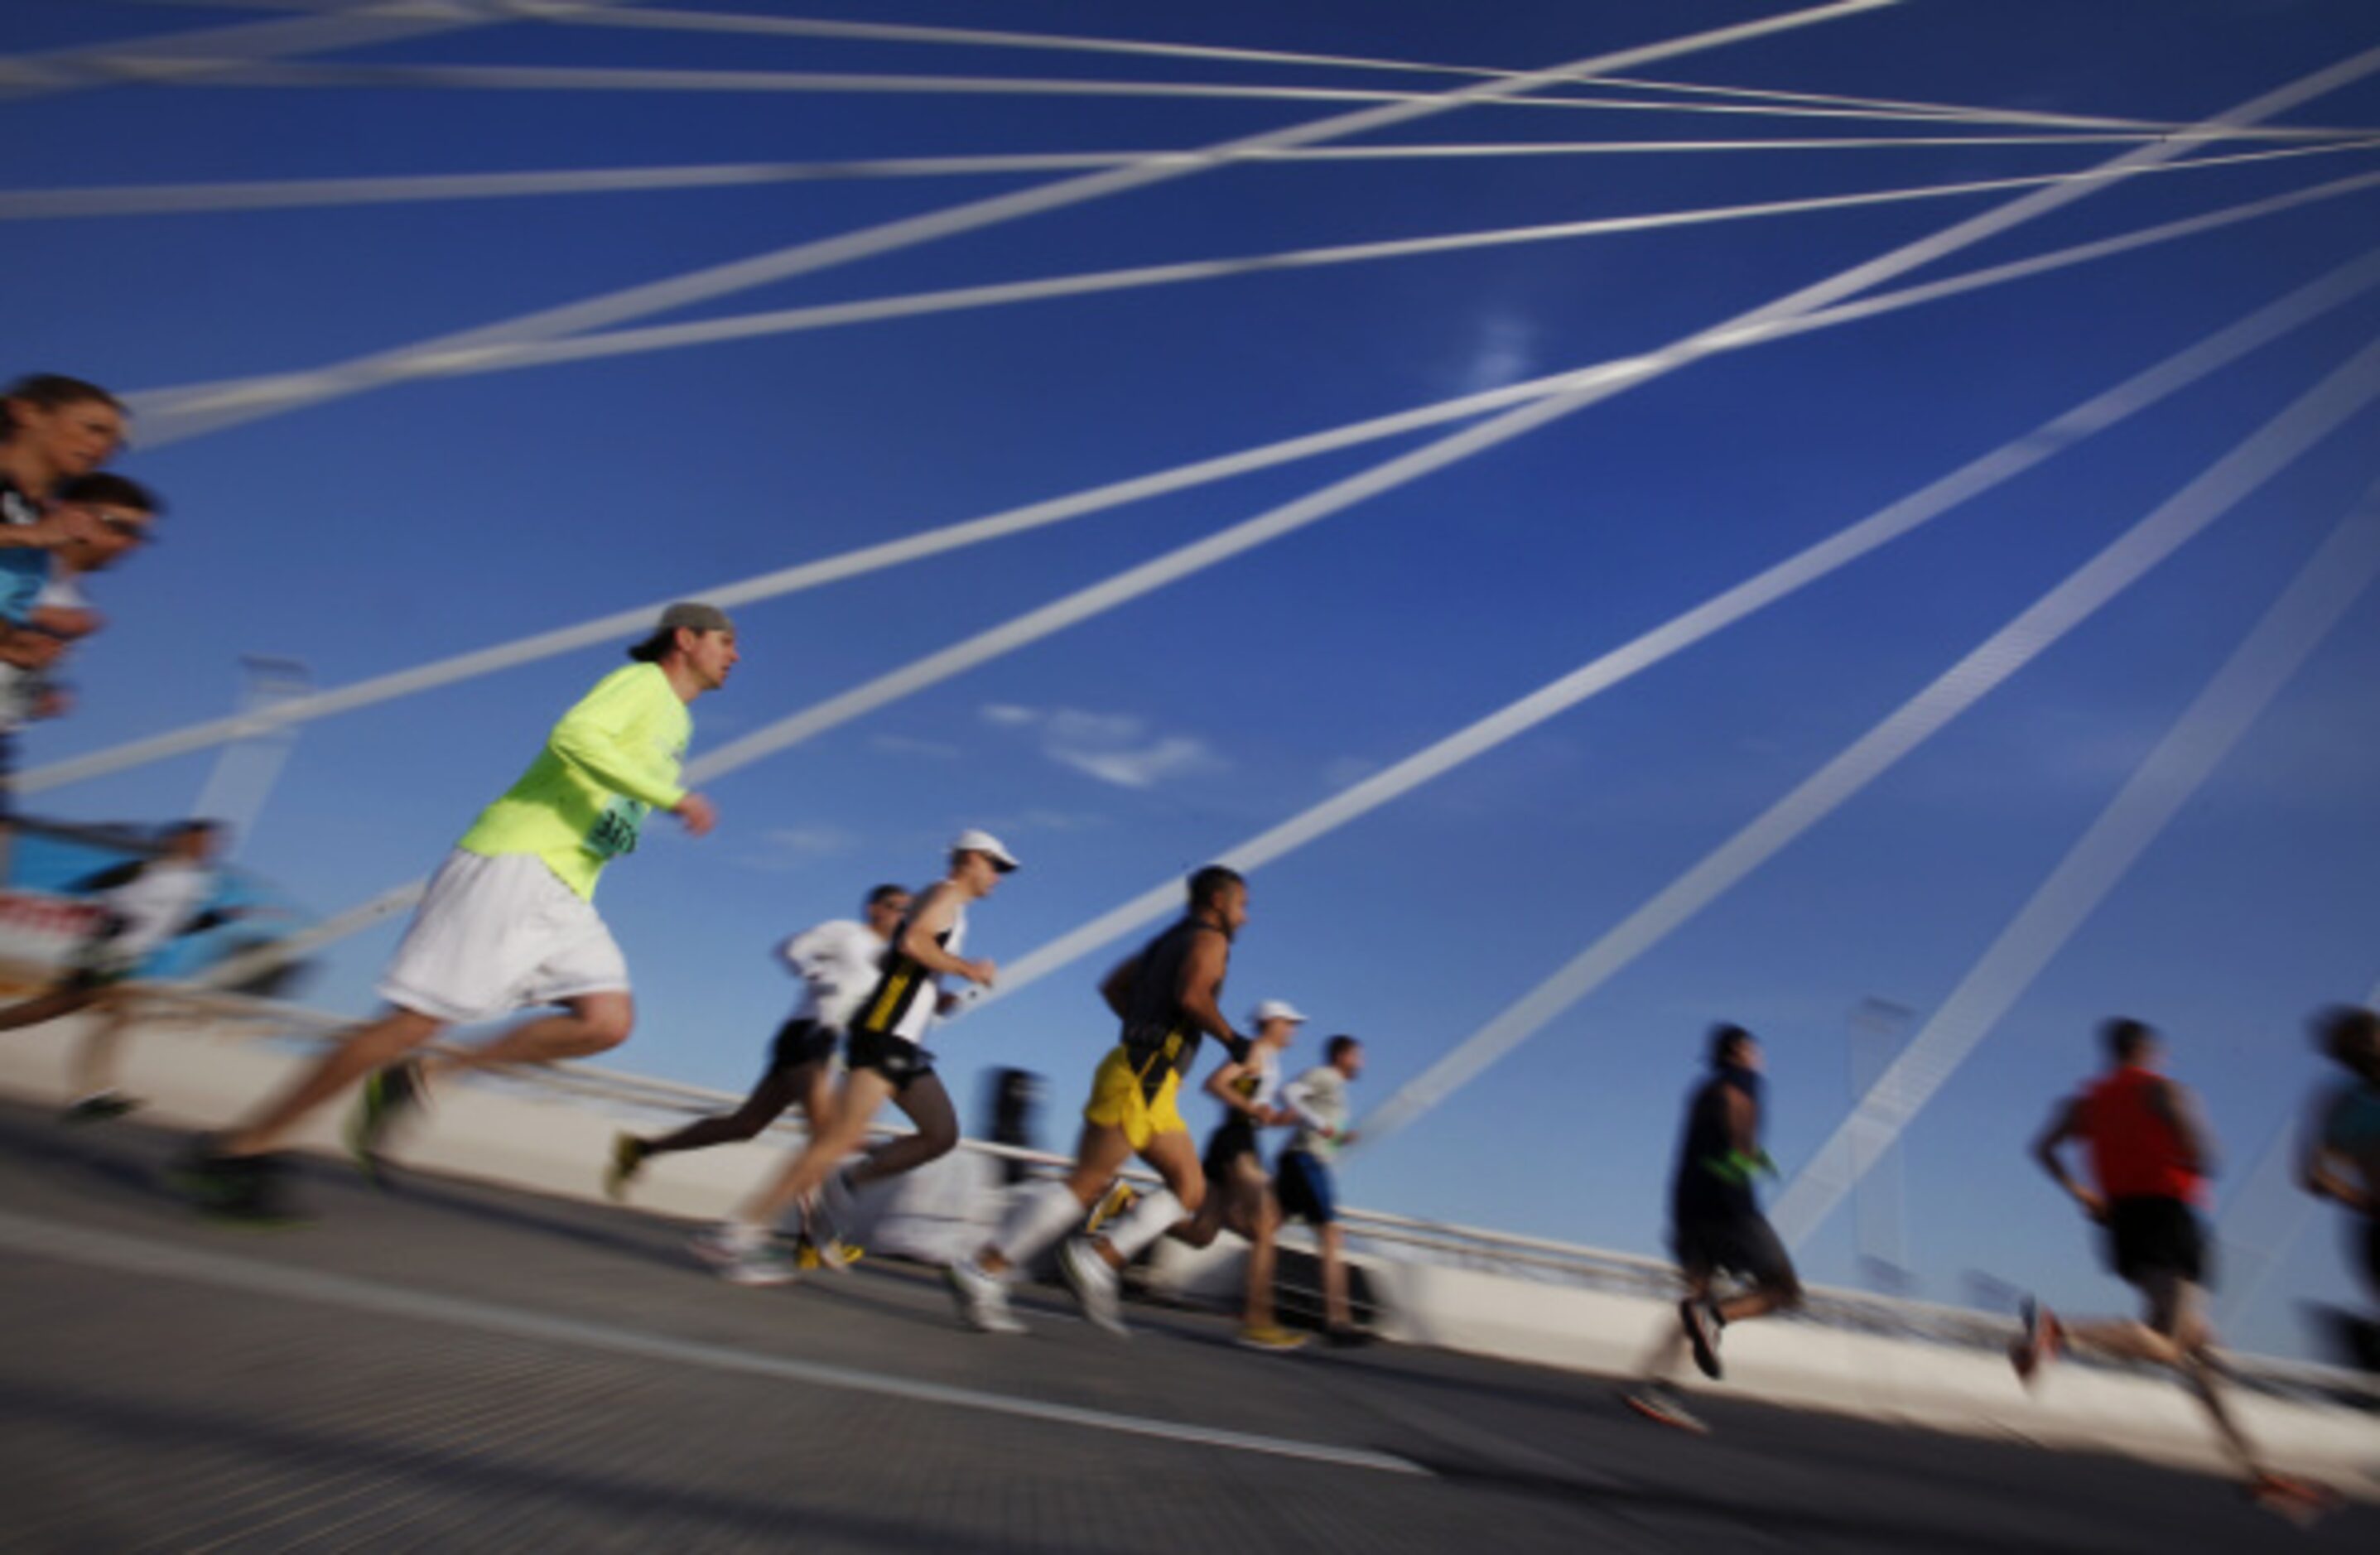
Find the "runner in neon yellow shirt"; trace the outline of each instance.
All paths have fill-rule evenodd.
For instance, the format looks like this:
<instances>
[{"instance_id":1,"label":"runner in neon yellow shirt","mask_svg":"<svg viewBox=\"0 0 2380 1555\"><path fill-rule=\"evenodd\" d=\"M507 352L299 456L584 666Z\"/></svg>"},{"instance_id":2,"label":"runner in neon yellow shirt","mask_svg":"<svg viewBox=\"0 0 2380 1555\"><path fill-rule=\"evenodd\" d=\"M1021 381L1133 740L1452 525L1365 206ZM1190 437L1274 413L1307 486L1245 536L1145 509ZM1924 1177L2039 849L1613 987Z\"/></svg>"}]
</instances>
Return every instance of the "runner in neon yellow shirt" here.
<instances>
[{"instance_id":1,"label":"runner in neon yellow shirt","mask_svg":"<svg viewBox=\"0 0 2380 1555\"><path fill-rule=\"evenodd\" d=\"M515 785L484 810L456 846L483 856L534 853L570 890L589 900L604 864L636 848L643 820L651 810L674 810L686 796L676 777L692 727L686 706L659 664L636 663L608 674L554 726L542 751Z\"/></svg>"},{"instance_id":2,"label":"runner in neon yellow shirt","mask_svg":"<svg viewBox=\"0 0 2380 1555\"><path fill-rule=\"evenodd\" d=\"M269 1151L294 1125L359 1079L367 1084L349 1142L367 1171L374 1171L391 1123L416 1104L431 1074L590 1056L616 1046L629 1035L634 1014L625 961L590 901L603 866L635 848L644 821L655 808L676 815L695 837L710 832L716 818L709 800L682 787L678 773L691 728L687 704L723 685L739 656L732 622L709 604L677 603L664 611L654 633L628 651L637 662L607 676L558 722L524 775L478 818L433 877L378 989L392 1009L382 1018L355 1031L238 1131L199 1144L181 1173L202 1205L225 1213L269 1218L276 1214ZM516 1027L482 1045L425 1060L413 1055L447 1027L545 1004L562 1011Z\"/></svg>"}]
</instances>

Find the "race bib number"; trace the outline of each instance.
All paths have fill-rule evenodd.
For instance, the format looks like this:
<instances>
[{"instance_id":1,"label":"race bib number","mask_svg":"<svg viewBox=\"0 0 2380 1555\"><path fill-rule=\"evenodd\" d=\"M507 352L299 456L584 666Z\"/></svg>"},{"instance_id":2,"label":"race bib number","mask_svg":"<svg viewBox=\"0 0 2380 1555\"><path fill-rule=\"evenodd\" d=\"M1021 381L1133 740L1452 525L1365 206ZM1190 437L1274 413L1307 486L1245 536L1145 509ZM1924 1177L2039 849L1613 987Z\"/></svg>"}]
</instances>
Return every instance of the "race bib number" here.
<instances>
[{"instance_id":1,"label":"race bib number","mask_svg":"<svg viewBox=\"0 0 2380 1555\"><path fill-rule=\"evenodd\" d=\"M599 859L609 860L633 852L637 847L643 821L650 808L645 803L620 796L614 796L589 831L582 843L584 850Z\"/></svg>"}]
</instances>

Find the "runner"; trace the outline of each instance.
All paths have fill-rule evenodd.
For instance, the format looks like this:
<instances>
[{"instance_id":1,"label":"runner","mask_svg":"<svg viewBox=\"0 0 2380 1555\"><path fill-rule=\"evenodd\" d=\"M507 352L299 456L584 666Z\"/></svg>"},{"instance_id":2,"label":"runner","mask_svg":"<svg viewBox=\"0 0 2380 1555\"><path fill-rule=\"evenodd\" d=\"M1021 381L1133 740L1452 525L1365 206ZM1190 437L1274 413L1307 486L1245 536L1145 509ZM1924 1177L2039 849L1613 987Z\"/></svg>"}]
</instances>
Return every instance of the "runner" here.
<instances>
[{"instance_id":1,"label":"runner","mask_svg":"<svg viewBox=\"0 0 2380 1555\"><path fill-rule=\"evenodd\" d=\"M2106 1227L2111 1267L2143 1297L2143 1318L2069 1324L2029 1299L2024 1306L2024 1331L2010 1352L2017 1374L2030 1388L2063 1349L2078 1347L2172 1368L2198 1398L2242 1475L2245 1492L2260 1505L2300 1520L2320 1513L2331 1498L2320 1488L2265 1467L2221 1397L2216 1337L2204 1309L2210 1251L2197 1209L2214 1166L2214 1142L2193 1095L2161 1073L2162 1044L2154 1029L2136 1020L2117 1018L2100 1027L2109 1060L2108 1072L2059 1106L2032 1148L2034 1159L2093 1221ZM2059 1152L2071 1143L2085 1146L2095 1186L2085 1186L2070 1172Z\"/></svg>"},{"instance_id":2,"label":"runner","mask_svg":"<svg viewBox=\"0 0 2380 1555\"><path fill-rule=\"evenodd\" d=\"M1257 1033L1245 1060L1228 1060L1209 1075L1203 1088L1225 1108L1224 1119L1211 1136L1202 1160L1207 1195L1196 1217L1172 1230L1173 1237L1196 1248L1209 1246L1222 1230L1229 1229L1249 1241L1243 1321L1236 1342L1246 1348L1284 1354L1303 1347L1306 1337L1279 1326L1275 1319L1273 1291L1276 1237L1281 1216L1258 1146L1258 1130L1295 1121L1295 1115L1274 1105L1281 1085L1279 1058L1306 1017L1285 1001L1269 1000L1257 1005L1250 1021Z\"/></svg>"},{"instance_id":3,"label":"runner","mask_svg":"<svg viewBox=\"0 0 2380 1555\"><path fill-rule=\"evenodd\" d=\"M1639 1385L1621 1396L1629 1406L1654 1421L1701 1434L1707 1427L1679 1401L1670 1380L1689 1353L1704 1375L1716 1380L1723 1374L1718 1349L1726 1326L1798 1306L1803 1297L1798 1277L1781 1243L1758 1207L1753 1177L1776 1170L1760 1144L1764 1114L1762 1051L1753 1034L1735 1025L1720 1025L1711 1032L1708 1053L1711 1075L1698 1085L1689 1099L1671 1189L1672 1249L1687 1284L1674 1330L1666 1327L1641 1367ZM1720 1301L1713 1292L1723 1273L1749 1281L1749 1289Z\"/></svg>"},{"instance_id":4,"label":"runner","mask_svg":"<svg viewBox=\"0 0 2380 1555\"><path fill-rule=\"evenodd\" d=\"M988 989L997 974L994 962L962 959L969 904L986 898L1018 862L996 838L981 830L967 830L952 842L946 878L929 888L892 934L878 977L858 1007L846 1039L846 1077L830 1121L783 1169L729 1219L698 1235L693 1249L732 1283L772 1286L798 1277L799 1268L775 1242L775 1226L796 1204L810 1203L810 1238L822 1266L842 1271L852 1257L843 1233L852 1224L853 1192L858 1187L913 1170L949 1152L959 1137L955 1112L921 1040L934 1018L956 1002L941 990L939 978L949 975ZM909 1117L915 1132L890 1141L855 1166L843 1164L861 1146L873 1117L889 1098Z\"/></svg>"},{"instance_id":5,"label":"runner","mask_svg":"<svg viewBox=\"0 0 2380 1555\"><path fill-rule=\"evenodd\" d=\"M1090 1321L1114 1334L1127 1334L1118 1311L1118 1271L1135 1255L1202 1206L1206 1190L1197 1155L1177 1105L1180 1080L1206 1035L1221 1041L1234 1062L1245 1061L1250 1044L1230 1027L1218 1005L1232 942L1247 919L1248 889L1241 875L1222 865L1209 865L1190 877L1187 915L1108 974L1099 993L1122 1024L1121 1041L1103 1059L1096 1074L1071 1175L1021 1189L997 1235L972 1257L951 1265L946 1275L965 1322L984 1332L1020 1333L1025 1327L1009 1309L1006 1289L1014 1272L1081 1221L1135 1153L1156 1170L1164 1184L1109 1221L1100 1233L1073 1238L1061 1249L1059 1266Z\"/></svg>"},{"instance_id":6,"label":"runner","mask_svg":"<svg viewBox=\"0 0 2380 1555\"><path fill-rule=\"evenodd\" d=\"M151 491L121 476L103 472L68 478L55 485L48 525L64 527L34 528L20 526L6 534L55 533L57 537L45 549L0 552L0 561L28 560L23 567L0 566L0 621L6 622L16 650L0 650L0 738L34 719L55 716L65 707L65 689L53 673L67 646L95 634L103 624L81 590L81 578L114 566L148 541L164 504Z\"/></svg>"},{"instance_id":7,"label":"runner","mask_svg":"<svg viewBox=\"0 0 2380 1555\"><path fill-rule=\"evenodd\" d=\"M557 723L525 775L482 813L434 875L379 987L390 1013L352 1033L232 1134L197 1141L181 1175L203 1206L233 1216L269 1217L277 1212L273 1149L297 1124L361 1079L366 1088L349 1139L365 1169L376 1172L388 1128L420 1099L431 1070L415 1053L449 1026L481 1021L518 1008L560 1004L564 1012L516 1026L480 1047L438 1055L438 1072L588 1056L612 1049L626 1039L634 1017L625 962L591 903L598 879L607 861L634 850L645 817L655 808L676 815L693 836L707 835L716 820L710 801L680 786L676 777L692 725L686 704L724 684L739 656L734 626L722 611L698 602L668 606L652 634L628 650L636 663L607 675Z\"/></svg>"},{"instance_id":8,"label":"runner","mask_svg":"<svg viewBox=\"0 0 2380 1555\"><path fill-rule=\"evenodd\" d=\"M1275 1191L1284 1217L1305 1220L1316 1234L1323 1281L1326 1339L1334 1345L1355 1344L1363 1340L1351 1317L1333 1166L1338 1151L1355 1136L1346 1127L1351 1110L1346 1087L1361 1074L1364 1058L1363 1045L1354 1036L1340 1034L1328 1039L1324 1063L1297 1076L1281 1094L1284 1109L1299 1128L1277 1161Z\"/></svg>"},{"instance_id":9,"label":"runner","mask_svg":"<svg viewBox=\"0 0 2380 1555\"><path fill-rule=\"evenodd\" d=\"M2380 1016L2368 1009L2342 1005L2321 1013L2314 1022L2315 1036L2325 1054L2347 1071L2350 1078L2328 1088L2317 1100L2308 1129L2301 1162L2301 1181L2310 1194L2339 1203L2362 1218L2360 1247L2362 1278L2374 1296L2380 1299ZM2359 1365L2380 1372L2380 1323L2350 1318L2349 1340Z\"/></svg>"},{"instance_id":10,"label":"runner","mask_svg":"<svg viewBox=\"0 0 2380 1555\"><path fill-rule=\"evenodd\" d=\"M863 920L833 919L783 941L777 954L805 985L800 1002L775 1035L766 1071L742 1105L733 1112L706 1116L656 1140L622 1133L615 1138L603 1181L608 1196L622 1202L645 1162L653 1156L753 1139L792 1106L801 1105L813 1138L826 1129L832 1110L832 1059L850 1016L877 979L889 940L911 907L911 895L905 886L887 884L875 887L864 903Z\"/></svg>"},{"instance_id":11,"label":"runner","mask_svg":"<svg viewBox=\"0 0 2380 1555\"><path fill-rule=\"evenodd\" d=\"M29 1027L99 1006L101 1022L84 1039L74 1060L78 1099L66 1113L68 1121L95 1121L121 1116L140 1105L115 1089L115 1059L136 1003L127 987L168 942L244 917L242 909L207 907L221 883L215 864L223 830L213 821L192 819L168 830L162 852L72 882L65 889L72 894L101 893L103 907L96 929L75 952L67 974L47 991L0 1011L0 1031Z\"/></svg>"}]
</instances>

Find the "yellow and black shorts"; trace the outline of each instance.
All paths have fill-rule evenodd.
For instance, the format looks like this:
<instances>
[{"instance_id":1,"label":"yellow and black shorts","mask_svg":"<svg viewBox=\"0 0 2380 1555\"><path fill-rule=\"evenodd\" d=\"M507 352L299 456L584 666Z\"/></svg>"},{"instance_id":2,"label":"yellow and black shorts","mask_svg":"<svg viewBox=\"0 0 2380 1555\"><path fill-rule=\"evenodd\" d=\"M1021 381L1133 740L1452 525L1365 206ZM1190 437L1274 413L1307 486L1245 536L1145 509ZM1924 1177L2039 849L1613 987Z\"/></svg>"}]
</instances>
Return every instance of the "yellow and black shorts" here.
<instances>
[{"instance_id":1,"label":"yellow and black shorts","mask_svg":"<svg viewBox=\"0 0 2380 1555\"><path fill-rule=\"evenodd\" d=\"M1160 1053L1146 1054L1137 1065L1124 1046L1119 1044L1103 1059L1095 1075L1092 1094L1083 1114L1087 1124L1122 1128L1135 1151L1144 1151L1156 1135L1189 1132L1177 1106L1180 1074Z\"/></svg>"}]
</instances>

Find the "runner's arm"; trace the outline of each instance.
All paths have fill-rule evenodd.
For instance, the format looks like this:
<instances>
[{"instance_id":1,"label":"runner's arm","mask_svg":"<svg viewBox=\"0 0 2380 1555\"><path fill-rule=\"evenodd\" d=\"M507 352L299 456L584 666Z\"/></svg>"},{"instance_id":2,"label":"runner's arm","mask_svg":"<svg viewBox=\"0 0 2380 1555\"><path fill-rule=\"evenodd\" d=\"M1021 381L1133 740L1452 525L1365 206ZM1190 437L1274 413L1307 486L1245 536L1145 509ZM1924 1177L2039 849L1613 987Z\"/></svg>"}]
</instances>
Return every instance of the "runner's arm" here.
<instances>
[{"instance_id":1,"label":"runner's arm","mask_svg":"<svg viewBox=\"0 0 2380 1555\"><path fill-rule=\"evenodd\" d=\"M956 890L945 881L931 887L902 929L896 948L901 954L934 973L961 977L988 987L992 980L995 969L990 960L968 960L947 952L937 939L953 926L960 905Z\"/></svg>"},{"instance_id":2,"label":"runner's arm","mask_svg":"<svg viewBox=\"0 0 2380 1555\"><path fill-rule=\"evenodd\" d=\"M2324 1098L2315 1104L2301 1129L2303 1142L2299 1163L2299 1179L2305 1191L2317 1197L2331 1199L2368 1215L2380 1209L2380 1203L2366 1187L2360 1187L2340 1170L2348 1159L2329 1145L2331 1113L2338 1103L2337 1098Z\"/></svg>"},{"instance_id":3,"label":"runner's arm","mask_svg":"<svg viewBox=\"0 0 2380 1555\"><path fill-rule=\"evenodd\" d=\"M689 792L676 782L676 763L628 741L623 736L649 697L673 694L639 678L628 678L603 685L570 709L549 735L549 748L609 789L665 811L674 811Z\"/></svg>"},{"instance_id":4,"label":"runner's arm","mask_svg":"<svg viewBox=\"0 0 2380 1555\"><path fill-rule=\"evenodd\" d=\"M1099 991L1103 1001L1119 1020L1126 1018L1129 1011L1130 992L1140 970L1141 955L1137 952L1114 966L1100 984Z\"/></svg>"},{"instance_id":5,"label":"runner's arm","mask_svg":"<svg viewBox=\"0 0 2380 1555\"><path fill-rule=\"evenodd\" d=\"M1251 1065L1247 1061L1228 1059L1209 1074L1202 1087L1206 1094L1221 1103L1228 1109L1241 1113L1260 1124L1269 1121L1265 1113L1257 1107L1252 1099L1245 1097L1232 1087L1232 1083L1250 1071Z\"/></svg>"},{"instance_id":6,"label":"runner's arm","mask_svg":"<svg viewBox=\"0 0 2380 1555\"><path fill-rule=\"evenodd\" d=\"M2031 1148L2034 1159L2058 1185L2095 1218L2103 1213L2105 1207L2099 1197L2071 1176L2058 1152L2068 1141L2082 1136L2082 1104L2076 1098L2062 1101Z\"/></svg>"},{"instance_id":7,"label":"runner's arm","mask_svg":"<svg viewBox=\"0 0 2380 1555\"><path fill-rule=\"evenodd\" d=\"M1249 1049L1248 1041L1235 1031L1221 1012L1217 1000L1228 965L1228 941L1219 932L1195 936L1184 957L1175 1001L1196 1029L1220 1041L1235 1062L1245 1060Z\"/></svg>"}]
</instances>

